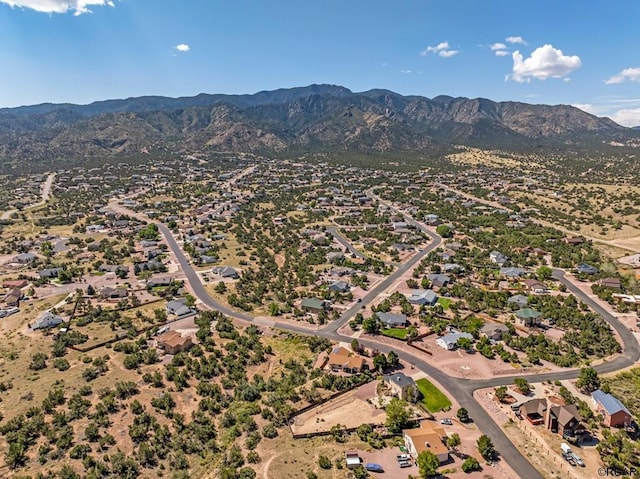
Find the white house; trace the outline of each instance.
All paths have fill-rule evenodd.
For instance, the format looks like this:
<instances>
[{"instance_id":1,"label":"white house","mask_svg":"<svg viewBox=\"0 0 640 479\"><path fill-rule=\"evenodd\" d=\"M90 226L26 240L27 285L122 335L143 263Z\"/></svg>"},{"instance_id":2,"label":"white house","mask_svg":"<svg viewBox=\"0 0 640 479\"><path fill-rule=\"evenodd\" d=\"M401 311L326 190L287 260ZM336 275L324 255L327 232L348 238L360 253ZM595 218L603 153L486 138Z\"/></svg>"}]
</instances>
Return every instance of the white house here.
<instances>
[{"instance_id":1,"label":"white house","mask_svg":"<svg viewBox=\"0 0 640 479\"><path fill-rule=\"evenodd\" d=\"M473 341L475 339L471 334L463 332L456 332L447 334L436 339L436 344L446 350L453 350L457 348L457 341L461 338L467 338Z\"/></svg>"}]
</instances>

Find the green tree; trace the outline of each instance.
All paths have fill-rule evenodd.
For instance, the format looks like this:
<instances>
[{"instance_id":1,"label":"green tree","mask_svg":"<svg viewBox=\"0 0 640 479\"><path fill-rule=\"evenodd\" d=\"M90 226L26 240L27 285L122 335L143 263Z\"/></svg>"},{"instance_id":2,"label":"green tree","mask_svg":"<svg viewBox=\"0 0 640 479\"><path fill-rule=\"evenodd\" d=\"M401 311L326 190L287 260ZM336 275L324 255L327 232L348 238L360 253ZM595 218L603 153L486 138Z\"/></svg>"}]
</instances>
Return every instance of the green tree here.
<instances>
[{"instance_id":1,"label":"green tree","mask_svg":"<svg viewBox=\"0 0 640 479\"><path fill-rule=\"evenodd\" d=\"M8 466L12 469L16 469L20 467L25 463L27 459L25 446L20 442L10 442L8 450L5 454L5 460Z\"/></svg>"},{"instance_id":2,"label":"green tree","mask_svg":"<svg viewBox=\"0 0 640 479\"><path fill-rule=\"evenodd\" d=\"M453 433L447 438L446 443L447 447L451 449L454 449L458 447L461 443L461 439L458 433Z\"/></svg>"},{"instance_id":3,"label":"green tree","mask_svg":"<svg viewBox=\"0 0 640 479\"><path fill-rule=\"evenodd\" d=\"M396 352L392 350L387 354L387 366L394 369L398 367L400 362L399 358Z\"/></svg>"},{"instance_id":4,"label":"green tree","mask_svg":"<svg viewBox=\"0 0 640 479\"><path fill-rule=\"evenodd\" d=\"M378 334L380 330L380 327L378 322L376 318L368 318L363 320L362 327L365 332L371 334Z\"/></svg>"},{"instance_id":5,"label":"green tree","mask_svg":"<svg viewBox=\"0 0 640 479\"><path fill-rule=\"evenodd\" d=\"M192 308L195 306L196 302L196 298L190 294L187 294L185 297L185 305L190 308Z\"/></svg>"},{"instance_id":6,"label":"green tree","mask_svg":"<svg viewBox=\"0 0 640 479\"><path fill-rule=\"evenodd\" d=\"M411 414L407 402L397 398L392 398L386 408L387 418L385 423L391 432L398 433L409 424Z\"/></svg>"},{"instance_id":7,"label":"green tree","mask_svg":"<svg viewBox=\"0 0 640 479\"><path fill-rule=\"evenodd\" d=\"M495 448L490 438L486 435L482 435L477 441L477 447L479 452L484 459L488 461L492 460L495 455Z\"/></svg>"},{"instance_id":8,"label":"green tree","mask_svg":"<svg viewBox=\"0 0 640 479\"><path fill-rule=\"evenodd\" d=\"M470 338L465 337L461 337L457 340L456 344L459 348L464 350L466 351L470 351L472 346L473 342Z\"/></svg>"},{"instance_id":9,"label":"green tree","mask_svg":"<svg viewBox=\"0 0 640 479\"><path fill-rule=\"evenodd\" d=\"M450 226L444 224L440 224L436 229L436 233L440 236L444 238L449 238L453 236L453 232Z\"/></svg>"},{"instance_id":10,"label":"green tree","mask_svg":"<svg viewBox=\"0 0 640 479\"><path fill-rule=\"evenodd\" d=\"M581 369L579 377L576 382L576 386L584 393L590 393L600 388L600 379L597 372L592 367L586 367Z\"/></svg>"},{"instance_id":11,"label":"green tree","mask_svg":"<svg viewBox=\"0 0 640 479\"><path fill-rule=\"evenodd\" d=\"M417 463L419 470L421 479L425 479L438 475L437 470L440 464L438 457L434 453L429 450L425 450L420 453L417 458Z\"/></svg>"},{"instance_id":12,"label":"green tree","mask_svg":"<svg viewBox=\"0 0 640 479\"><path fill-rule=\"evenodd\" d=\"M514 378L514 383L521 393L526 396L527 395L531 392L531 388L527 380L523 378Z\"/></svg>"},{"instance_id":13,"label":"green tree","mask_svg":"<svg viewBox=\"0 0 640 479\"><path fill-rule=\"evenodd\" d=\"M543 281L550 280L552 277L553 272L551 268L545 265L539 267L536 271L536 276L539 281Z\"/></svg>"},{"instance_id":14,"label":"green tree","mask_svg":"<svg viewBox=\"0 0 640 479\"><path fill-rule=\"evenodd\" d=\"M373 361L374 368L378 371L383 372L386 368L387 370L388 364L387 359L385 355L381 353L379 353L374 356Z\"/></svg>"},{"instance_id":15,"label":"green tree","mask_svg":"<svg viewBox=\"0 0 640 479\"><path fill-rule=\"evenodd\" d=\"M325 469L331 469L332 465L332 463L330 459L326 456L322 455L320 455L318 459L318 464L320 468Z\"/></svg>"},{"instance_id":16,"label":"green tree","mask_svg":"<svg viewBox=\"0 0 640 479\"><path fill-rule=\"evenodd\" d=\"M507 387L505 386L500 386L495 389L495 394L496 398L500 401L502 401L506 398L507 394Z\"/></svg>"},{"instance_id":17,"label":"green tree","mask_svg":"<svg viewBox=\"0 0 640 479\"><path fill-rule=\"evenodd\" d=\"M459 420L464 423L468 422L469 420L469 415L467 409L463 407L462 407L457 410L457 411L456 415Z\"/></svg>"},{"instance_id":18,"label":"green tree","mask_svg":"<svg viewBox=\"0 0 640 479\"><path fill-rule=\"evenodd\" d=\"M481 467L478 460L472 456L468 456L464 461L461 467L462 471L466 473L468 473L476 471L481 469Z\"/></svg>"},{"instance_id":19,"label":"green tree","mask_svg":"<svg viewBox=\"0 0 640 479\"><path fill-rule=\"evenodd\" d=\"M367 479L369 476L368 472L365 469L362 465L359 465L352 469L352 473L353 473L355 479Z\"/></svg>"}]
</instances>

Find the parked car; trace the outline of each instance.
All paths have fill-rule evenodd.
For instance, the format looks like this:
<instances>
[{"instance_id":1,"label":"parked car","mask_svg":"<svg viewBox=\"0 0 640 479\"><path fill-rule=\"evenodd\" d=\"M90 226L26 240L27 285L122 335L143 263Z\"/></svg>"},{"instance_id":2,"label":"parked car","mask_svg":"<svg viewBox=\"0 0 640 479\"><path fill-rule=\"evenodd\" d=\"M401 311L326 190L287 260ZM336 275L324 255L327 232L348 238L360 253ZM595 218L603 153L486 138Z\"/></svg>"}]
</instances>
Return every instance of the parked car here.
<instances>
[{"instance_id":1,"label":"parked car","mask_svg":"<svg viewBox=\"0 0 640 479\"><path fill-rule=\"evenodd\" d=\"M0 318L2 318L8 315L7 311L3 309L0 309Z\"/></svg>"},{"instance_id":2,"label":"parked car","mask_svg":"<svg viewBox=\"0 0 640 479\"><path fill-rule=\"evenodd\" d=\"M8 316L19 312L20 310L19 308L15 307L10 307L5 310L7 314L6 315Z\"/></svg>"},{"instance_id":3,"label":"parked car","mask_svg":"<svg viewBox=\"0 0 640 479\"><path fill-rule=\"evenodd\" d=\"M585 467L585 465L583 461L579 456L574 453L570 454L572 455L573 459L577 465L581 467Z\"/></svg>"},{"instance_id":4,"label":"parked car","mask_svg":"<svg viewBox=\"0 0 640 479\"><path fill-rule=\"evenodd\" d=\"M574 466L576 465L576 461L574 459L572 454L569 454L563 453L563 457L570 465Z\"/></svg>"},{"instance_id":5,"label":"parked car","mask_svg":"<svg viewBox=\"0 0 640 479\"><path fill-rule=\"evenodd\" d=\"M515 413L516 417L520 420L523 420L524 419L523 416L520 411L515 411Z\"/></svg>"},{"instance_id":6,"label":"parked car","mask_svg":"<svg viewBox=\"0 0 640 479\"><path fill-rule=\"evenodd\" d=\"M451 419L449 418L443 418L440 422L441 424L446 425L451 425L453 424Z\"/></svg>"},{"instance_id":7,"label":"parked car","mask_svg":"<svg viewBox=\"0 0 640 479\"><path fill-rule=\"evenodd\" d=\"M399 461L399 464L400 468L412 467L410 466L412 465L410 461Z\"/></svg>"},{"instance_id":8,"label":"parked car","mask_svg":"<svg viewBox=\"0 0 640 479\"><path fill-rule=\"evenodd\" d=\"M374 472L383 473L384 471L383 467L381 465L374 463L368 463L365 465L365 469L370 472Z\"/></svg>"},{"instance_id":9,"label":"parked car","mask_svg":"<svg viewBox=\"0 0 640 479\"><path fill-rule=\"evenodd\" d=\"M410 461L411 459L409 455L407 454L400 454L396 456L397 461Z\"/></svg>"},{"instance_id":10,"label":"parked car","mask_svg":"<svg viewBox=\"0 0 640 479\"><path fill-rule=\"evenodd\" d=\"M169 331L170 329L170 327L168 326L164 326L160 328L159 328L156 334L157 335L161 335Z\"/></svg>"}]
</instances>

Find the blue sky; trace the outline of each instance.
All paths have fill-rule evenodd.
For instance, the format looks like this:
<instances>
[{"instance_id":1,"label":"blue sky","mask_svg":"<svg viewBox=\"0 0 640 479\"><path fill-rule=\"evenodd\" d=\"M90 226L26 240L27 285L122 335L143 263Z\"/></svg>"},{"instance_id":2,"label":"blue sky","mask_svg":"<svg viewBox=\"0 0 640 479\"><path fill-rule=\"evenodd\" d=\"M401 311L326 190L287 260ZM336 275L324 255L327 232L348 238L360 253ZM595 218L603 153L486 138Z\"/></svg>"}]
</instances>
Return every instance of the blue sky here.
<instances>
[{"instance_id":1,"label":"blue sky","mask_svg":"<svg viewBox=\"0 0 640 479\"><path fill-rule=\"evenodd\" d=\"M199 93L252 93L263 90L320 83L339 84L356 91L378 88L431 97L441 94L551 104L575 104L594 114L607 115L623 124L640 126L640 0L384 0L251 0L237 1L199 0L0 0L0 107L47 102L86 103L103 99L145 95L189 96Z\"/></svg>"}]
</instances>

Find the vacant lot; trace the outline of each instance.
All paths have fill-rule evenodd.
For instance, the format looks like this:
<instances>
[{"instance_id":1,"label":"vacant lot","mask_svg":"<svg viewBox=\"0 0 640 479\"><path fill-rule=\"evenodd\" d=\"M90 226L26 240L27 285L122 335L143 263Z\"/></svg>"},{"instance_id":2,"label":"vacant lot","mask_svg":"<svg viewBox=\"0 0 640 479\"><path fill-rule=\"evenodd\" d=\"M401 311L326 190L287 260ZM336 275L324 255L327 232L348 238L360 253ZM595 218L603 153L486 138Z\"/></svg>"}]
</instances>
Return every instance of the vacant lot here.
<instances>
[{"instance_id":1,"label":"vacant lot","mask_svg":"<svg viewBox=\"0 0 640 479\"><path fill-rule=\"evenodd\" d=\"M318 406L300 415L295 417L291 430L296 435L323 432L328 432L332 426L339 424L346 428L354 428L364 423L375 424L384 424L386 417L385 411L375 407L373 403L377 382L374 381Z\"/></svg>"},{"instance_id":2,"label":"vacant lot","mask_svg":"<svg viewBox=\"0 0 640 479\"><path fill-rule=\"evenodd\" d=\"M452 403L438 388L427 379L423 378L416 381L416 384L423 397L421 401L424 406L426 407L429 412L434 413L451 407Z\"/></svg>"}]
</instances>

